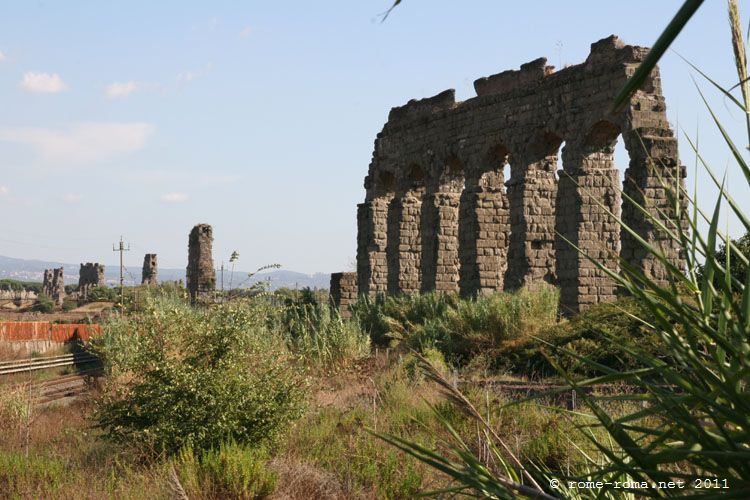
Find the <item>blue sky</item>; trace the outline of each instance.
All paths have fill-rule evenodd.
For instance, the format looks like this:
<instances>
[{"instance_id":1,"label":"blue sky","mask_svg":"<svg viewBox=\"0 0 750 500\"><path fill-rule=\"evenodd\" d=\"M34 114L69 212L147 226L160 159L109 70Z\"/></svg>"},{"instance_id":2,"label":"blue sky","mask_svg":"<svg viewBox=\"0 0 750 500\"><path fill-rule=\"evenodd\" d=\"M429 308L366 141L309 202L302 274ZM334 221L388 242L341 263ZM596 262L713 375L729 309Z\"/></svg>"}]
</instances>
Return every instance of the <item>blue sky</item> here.
<instances>
[{"instance_id":1,"label":"blue sky","mask_svg":"<svg viewBox=\"0 0 750 500\"><path fill-rule=\"evenodd\" d=\"M0 30L0 255L70 262L90 261L117 262L110 245L122 234L132 247L125 264L138 268L146 251L159 253L161 267L185 267L188 231L196 222L213 224L215 260L228 259L232 250L240 251L239 267L247 270L273 262L301 272L349 270L356 254L356 206L364 197L363 183L376 135L392 107L454 87L460 100L474 96L472 81L545 55L554 66L583 62L592 42L614 33L630 44L651 45L682 2L527 1L521 2L407 0L382 24L377 16L389 6L388 0L279 2L195 1L70 2L14 2L4 4ZM660 64L671 124L699 137L702 152L720 172L727 167L730 157L711 124L691 79L690 67L671 51ZM723 84L735 82L724 1L708 1L672 47ZM743 138L742 117L702 83L730 131ZM694 157L680 134L681 159L689 168L691 186ZM711 207L714 194L701 174L701 205ZM750 198L748 190L734 190L736 199ZM620 147L617 160L623 169L628 161ZM740 226L728 221L735 236Z\"/></svg>"}]
</instances>

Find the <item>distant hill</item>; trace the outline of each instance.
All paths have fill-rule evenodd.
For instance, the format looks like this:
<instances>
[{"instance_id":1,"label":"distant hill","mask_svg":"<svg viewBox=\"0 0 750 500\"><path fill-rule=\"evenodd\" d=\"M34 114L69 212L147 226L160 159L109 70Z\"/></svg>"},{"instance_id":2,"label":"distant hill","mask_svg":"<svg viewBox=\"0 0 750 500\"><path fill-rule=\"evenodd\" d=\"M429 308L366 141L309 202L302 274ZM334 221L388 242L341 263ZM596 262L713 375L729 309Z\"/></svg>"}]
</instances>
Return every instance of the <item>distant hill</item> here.
<instances>
[{"instance_id":1,"label":"distant hill","mask_svg":"<svg viewBox=\"0 0 750 500\"><path fill-rule=\"evenodd\" d=\"M279 269L256 274L253 278L248 278L248 272L235 270L233 278L228 270L224 271L224 285L228 290L231 278L233 287L246 287L262 280L269 280L272 291L281 287L298 288L328 288L330 275L325 273L306 274L293 271ZM76 284L78 279L79 264L75 264L37 260L31 260L0 256L0 278L14 279L24 281L42 281L44 269L64 267L65 284ZM185 269L159 268L158 273L159 281L174 281L185 280ZM105 277L108 284L115 285L119 283L119 265L105 265ZM126 268L125 278L126 284L140 283L141 268ZM217 270L217 286L220 286L221 279L220 272Z\"/></svg>"}]
</instances>

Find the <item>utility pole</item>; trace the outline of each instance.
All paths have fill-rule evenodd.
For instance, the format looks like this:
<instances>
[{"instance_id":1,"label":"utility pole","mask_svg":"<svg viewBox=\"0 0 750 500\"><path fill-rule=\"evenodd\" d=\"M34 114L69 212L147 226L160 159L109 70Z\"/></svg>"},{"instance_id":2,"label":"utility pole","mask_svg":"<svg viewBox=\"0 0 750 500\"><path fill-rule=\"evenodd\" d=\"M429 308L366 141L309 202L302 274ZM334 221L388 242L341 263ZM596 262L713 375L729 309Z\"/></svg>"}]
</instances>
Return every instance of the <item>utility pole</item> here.
<instances>
[{"instance_id":1,"label":"utility pole","mask_svg":"<svg viewBox=\"0 0 750 500\"><path fill-rule=\"evenodd\" d=\"M115 247L115 244L113 244L113 251L120 252L120 284L121 304L121 308L124 308L124 275L123 252L131 250L130 249L129 243L126 248L121 234L119 243L119 247Z\"/></svg>"},{"instance_id":2,"label":"utility pole","mask_svg":"<svg viewBox=\"0 0 750 500\"><path fill-rule=\"evenodd\" d=\"M224 289L224 261L222 261L221 266L221 290L223 293Z\"/></svg>"}]
</instances>

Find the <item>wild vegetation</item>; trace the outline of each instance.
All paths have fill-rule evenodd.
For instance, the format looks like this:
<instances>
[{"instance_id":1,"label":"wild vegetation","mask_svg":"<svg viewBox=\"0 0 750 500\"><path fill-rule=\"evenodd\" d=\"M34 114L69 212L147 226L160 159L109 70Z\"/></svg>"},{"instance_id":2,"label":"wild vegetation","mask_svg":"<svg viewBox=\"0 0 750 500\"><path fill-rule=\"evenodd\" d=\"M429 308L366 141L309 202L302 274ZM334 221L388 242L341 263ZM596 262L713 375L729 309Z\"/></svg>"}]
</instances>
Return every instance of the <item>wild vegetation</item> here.
<instances>
[{"instance_id":1,"label":"wild vegetation","mask_svg":"<svg viewBox=\"0 0 750 500\"><path fill-rule=\"evenodd\" d=\"M168 286L140 296L137 310L107 319L103 335L89 346L102 358L106 373L90 398L66 407L36 408L28 405L30 396L23 386L2 387L1 411L6 432L0 438L0 458L6 466L0 471L0 489L12 496L67 496L86 483L88 495L170 498L177 486L191 498L321 497L340 498L410 498L423 489L449 486L450 480L371 435L367 428L396 434L437 448L450 438L432 408L476 442L476 424L448 404L418 369L418 361L409 349L416 347L445 373L459 379L487 376L485 365L478 369L465 354L510 339L530 339L544 327L558 324L555 312L540 322L511 321L519 311L546 309L557 293L547 290L500 295L478 301L436 296L379 299L356 306L386 324L397 325L406 315L414 325L433 325L433 338L415 326L413 339L404 323L387 344L373 342L386 332L365 332L358 317L343 319L325 302L319 302L311 292L258 296L203 308L192 308L184 295ZM486 399L486 409L498 423L498 432L519 437L515 446L532 460L575 467L571 447L558 448L572 429L560 416L535 404L505 410L503 396L477 386L470 390ZM448 325L461 326L466 333L474 324L478 330L441 345ZM436 314L435 302L451 304ZM463 366L445 359L465 360Z\"/></svg>"},{"instance_id":2,"label":"wild vegetation","mask_svg":"<svg viewBox=\"0 0 750 500\"><path fill-rule=\"evenodd\" d=\"M460 435L454 434L450 453L439 453L398 436L379 434L382 439L453 477L458 484L454 491L496 498L509 498L519 495L535 497L605 497L702 495L705 499L721 496L737 498L750 497L750 436L748 432L748 381L750 321L750 287L747 252L718 229L722 205L727 206L746 231L750 231L748 219L691 140L698 165L705 169L720 191L713 213L706 214L697 207L697 194L687 195L671 177L662 181L683 224L664 225L652 217L654 226L680 244L687 258L687 270L673 266L658 247L639 240L646 251L667 270L668 284L658 283L622 260L619 272L590 259L632 297L642 312L632 316L653 337L654 343L623 344L621 337L601 329L603 346L623 351L641 366L634 368L601 363L593 356L582 355L569 348L549 343L547 348L567 356L602 375L581 381L549 356L548 360L591 411L591 423L579 427L597 450L595 456L581 451L589 463L583 473L573 474L538 464L524 465L466 397L423 360L422 367L454 403L477 421L500 467L494 468L465 445ZM729 90L704 77L746 115L750 117L750 88L744 39L737 2L729 0L729 13L732 45L739 83ZM618 99L620 103L639 87L665 49L700 6L701 0L687 0ZM632 406L619 415L611 408L612 397L592 394L585 389L603 382L625 383L635 389L614 398ZM744 150L730 138L701 92L709 112L733 156L737 169L750 185L750 171ZM689 212L682 212L681 198L688 200ZM639 237L632 229L620 221L621 229ZM668 353L668 359L653 349L655 344ZM740 99L731 94L739 87ZM632 486L625 488L615 486L624 482ZM705 221L708 231L700 231Z\"/></svg>"},{"instance_id":3,"label":"wild vegetation","mask_svg":"<svg viewBox=\"0 0 750 500\"><path fill-rule=\"evenodd\" d=\"M35 407L32 388L15 380L0 389L0 493L11 498L411 498L424 491L480 497L611 498L697 494L743 498L750 497L750 454L748 380L750 372L750 285L748 235L735 241L719 231L720 209L725 205L749 232L750 221L696 149L697 163L707 170L721 191L713 214L702 214L694 203L696 195L670 190L676 208L687 195L686 226L660 227L682 245L688 260L687 270L674 268L655 246L645 249L668 270L668 284L656 283L623 261L619 273L602 267L628 296L613 303L598 305L571 319L559 318L557 291L548 287L465 300L450 294L366 298L354 305L352 319L342 319L326 300L308 291L236 295L226 303L194 308L176 287L150 288L128 294L121 315L108 318L103 335L89 346L103 359L105 375L89 396L67 407ZM729 3L741 98L719 87L724 97L750 115L750 93L742 33L735 3ZM498 390L500 383L528 384L531 378L552 384L542 395L519 395ZM673 37L702 2L687 1L664 36ZM742 149L723 133L743 177L750 183L750 170ZM654 61L668 44L661 40L646 63ZM614 488L615 482L632 484L633 488Z\"/></svg>"}]
</instances>

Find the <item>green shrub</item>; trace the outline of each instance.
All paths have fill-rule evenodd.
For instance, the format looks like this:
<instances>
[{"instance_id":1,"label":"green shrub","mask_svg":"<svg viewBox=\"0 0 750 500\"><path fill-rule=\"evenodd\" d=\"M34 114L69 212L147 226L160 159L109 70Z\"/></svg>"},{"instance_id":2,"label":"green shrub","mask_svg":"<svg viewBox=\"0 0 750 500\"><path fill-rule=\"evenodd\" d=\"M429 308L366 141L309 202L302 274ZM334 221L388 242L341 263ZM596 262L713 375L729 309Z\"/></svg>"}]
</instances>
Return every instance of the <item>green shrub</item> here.
<instances>
[{"instance_id":1,"label":"green shrub","mask_svg":"<svg viewBox=\"0 0 750 500\"><path fill-rule=\"evenodd\" d=\"M281 309L277 316L276 325L292 351L301 356L308 362L327 369L344 368L353 362L370 354L370 338L362 332L356 321L349 321L342 319L337 309L325 303L305 302L291 302Z\"/></svg>"},{"instance_id":2,"label":"green shrub","mask_svg":"<svg viewBox=\"0 0 750 500\"><path fill-rule=\"evenodd\" d=\"M480 353L499 348L506 342L537 335L543 328L556 324L558 313L559 292L550 286L534 290L523 289L510 293L497 293L480 297L475 300L463 300L458 303L456 308L448 311L444 318L428 323L424 329L424 339L418 339L421 344L433 341L448 359L461 362L467 361Z\"/></svg>"},{"instance_id":3,"label":"green shrub","mask_svg":"<svg viewBox=\"0 0 750 500\"><path fill-rule=\"evenodd\" d=\"M588 376L602 373L593 363L582 362L582 357L613 369L625 370L644 367L640 361L628 351L627 346L639 345L651 351L653 355L666 360L669 354L656 333L637 319L646 313L646 309L634 298L622 298L612 303L596 304L568 320L544 329L534 338L530 337L518 344L494 353L492 368L504 371L509 371L535 377L558 375L557 369L550 364L548 355L569 373ZM548 344L577 355L571 356L553 348L541 351ZM609 338L618 338L618 344L612 345Z\"/></svg>"},{"instance_id":4,"label":"green shrub","mask_svg":"<svg viewBox=\"0 0 750 500\"><path fill-rule=\"evenodd\" d=\"M430 320L444 317L448 310L455 308L460 300L457 294L439 294L434 292L423 294L409 294L394 296L379 295L373 298L366 296L361 297L356 303L350 306L350 310L364 332L368 334L375 345L384 346L389 346L394 338L402 338L417 326L424 325Z\"/></svg>"},{"instance_id":5,"label":"green shrub","mask_svg":"<svg viewBox=\"0 0 750 500\"><path fill-rule=\"evenodd\" d=\"M0 455L0 490L3 494L3 498L45 498L44 492L54 491L66 478L66 461L56 457L51 457L43 454L28 456L21 450L16 451L3 451ZM26 496L26 492L35 492L37 494Z\"/></svg>"},{"instance_id":6,"label":"green shrub","mask_svg":"<svg viewBox=\"0 0 750 500\"><path fill-rule=\"evenodd\" d=\"M97 286L91 288L88 292L86 300L90 302L100 301L113 302L118 300L119 293L119 289L112 288L105 286Z\"/></svg>"},{"instance_id":7,"label":"green shrub","mask_svg":"<svg viewBox=\"0 0 750 500\"><path fill-rule=\"evenodd\" d=\"M43 313L50 313L54 311L56 306L54 300L50 297L44 294L40 294L34 306L34 309Z\"/></svg>"},{"instance_id":8,"label":"green shrub","mask_svg":"<svg viewBox=\"0 0 750 500\"><path fill-rule=\"evenodd\" d=\"M465 363L478 354L502 347L509 341L536 335L543 329L557 323L559 292L552 287L542 287L535 290L522 289L515 292L503 292L482 296L475 299L460 299L457 294L443 294L431 293L420 295L378 296L374 298L363 297L352 308L353 314L364 330L369 333L374 343L380 345L388 345L395 340L405 342L408 347L422 351L431 348L438 349L446 359L454 363Z\"/></svg>"},{"instance_id":9,"label":"green shrub","mask_svg":"<svg viewBox=\"0 0 750 500\"><path fill-rule=\"evenodd\" d=\"M67 298L63 300L62 309L62 310L67 312L72 310L76 308L78 306L77 301Z\"/></svg>"},{"instance_id":10,"label":"green shrub","mask_svg":"<svg viewBox=\"0 0 750 500\"><path fill-rule=\"evenodd\" d=\"M267 328L268 306L261 302L236 302L209 309L192 309L181 299L161 297L147 300L143 311L127 317L117 317L105 324L103 335L92 342L92 349L100 356L109 375L110 382L99 399L95 415L99 425L114 441L130 443L173 454L185 447L190 447L197 453L219 446L222 441L233 440L240 444L261 445L274 440L289 422L301 415L305 391L305 380L280 338Z\"/></svg>"},{"instance_id":11,"label":"green shrub","mask_svg":"<svg viewBox=\"0 0 750 500\"><path fill-rule=\"evenodd\" d=\"M734 254L734 250L729 252L730 262L730 276L736 280L738 284L744 284L747 279L747 265ZM731 243L736 247L740 254L744 255L746 260L750 260L750 231L736 240L731 240ZM727 243L721 243L718 250L716 251L715 258L717 262L724 264L727 259ZM701 264L698 268L697 279L702 282L705 277L706 271L705 264ZM736 285L734 290L739 290Z\"/></svg>"},{"instance_id":12,"label":"green shrub","mask_svg":"<svg viewBox=\"0 0 750 500\"><path fill-rule=\"evenodd\" d=\"M191 448L182 449L174 462L182 485L190 497L215 498L256 499L268 497L274 490L278 479L277 474L266 467L267 453L264 448L253 448L231 442L223 443L217 448L196 455Z\"/></svg>"}]
</instances>

